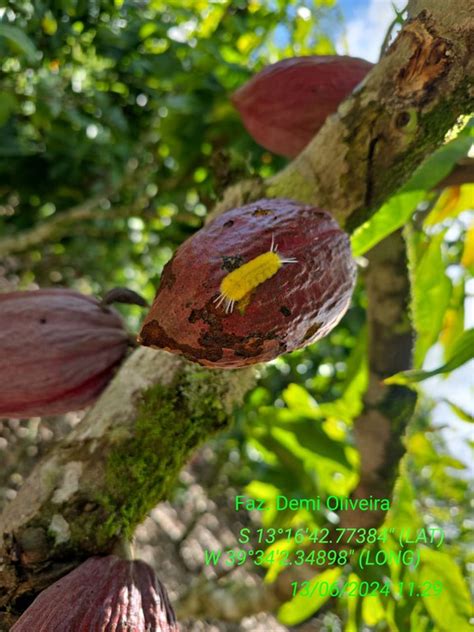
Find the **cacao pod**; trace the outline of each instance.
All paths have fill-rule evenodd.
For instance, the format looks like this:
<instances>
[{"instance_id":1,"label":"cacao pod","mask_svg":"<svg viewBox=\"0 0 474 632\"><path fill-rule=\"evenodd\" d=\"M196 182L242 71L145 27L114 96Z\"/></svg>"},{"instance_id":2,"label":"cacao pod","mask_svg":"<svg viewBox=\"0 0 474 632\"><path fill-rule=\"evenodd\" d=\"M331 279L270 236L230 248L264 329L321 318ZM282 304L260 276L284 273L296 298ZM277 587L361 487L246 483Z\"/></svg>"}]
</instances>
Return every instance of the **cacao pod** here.
<instances>
[{"instance_id":1,"label":"cacao pod","mask_svg":"<svg viewBox=\"0 0 474 632\"><path fill-rule=\"evenodd\" d=\"M300 153L322 126L326 118L337 110L339 105L363 79L374 65L362 59L345 56L306 56L282 60L263 69L233 94L231 100L238 111L249 134L263 147L275 153L288 157L293 157Z\"/></svg>"},{"instance_id":2,"label":"cacao pod","mask_svg":"<svg viewBox=\"0 0 474 632\"><path fill-rule=\"evenodd\" d=\"M133 561L123 560L114 555L104 557L95 557L89 559L73 571L50 586L41 593L13 626L10 632L178 632L178 626L166 590L150 567L142 561Z\"/></svg>"},{"instance_id":3,"label":"cacao pod","mask_svg":"<svg viewBox=\"0 0 474 632\"><path fill-rule=\"evenodd\" d=\"M22 417L60 414L87 406L95 400L112 377L116 368L126 353L129 337L118 314L109 308L102 308L97 299L66 289L45 289L47 290L8 292L0 295L0 417Z\"/></svg>"},{"instance_id":4,"label":"cacao pod","mask_svg":"<svg viewBox=\"0 0 474 632\"><path fill-rule=\"evenodd\" d=\"M139 335L139 343L178 353L207 367L236 368L273 359L279 355L307 345L327 334L337 323L348 308L355 280L355 268L347 236L327 212L294 201L282 199L265 199L224 213L183 243L163 271L160 287Z\"/></svg>"}]
</instances>

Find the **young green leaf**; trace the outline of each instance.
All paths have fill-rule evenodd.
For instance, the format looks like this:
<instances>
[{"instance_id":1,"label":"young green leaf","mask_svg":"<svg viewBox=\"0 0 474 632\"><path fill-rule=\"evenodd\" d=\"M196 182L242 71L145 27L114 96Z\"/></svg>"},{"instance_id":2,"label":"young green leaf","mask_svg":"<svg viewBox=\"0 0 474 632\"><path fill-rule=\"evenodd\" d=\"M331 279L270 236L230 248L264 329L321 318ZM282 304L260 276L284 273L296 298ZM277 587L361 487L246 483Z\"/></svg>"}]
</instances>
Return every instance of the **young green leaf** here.
<instances>
[{"instance_id":1,"label":"young green leaf","mask_svg":"<svg viewBox=\"0 0 474 632\"><path fill-rule=\"evenodd\" d=\"M422 596L425 606L439 630L443 632L450 632L454 630L458 632L467 632L472 629L469 623L469 619L472 614L469 592L459 568L450 555L423 547L421 551L421 564L419 572L419 582L421 586L425 582L430 585L436 581L442 583L442 589L439 595L434 596Z\"/></svg>"},{"instance_id":2,"label":"young green leaf","mask_svg":"<svg viewBox=\"0 0 474 632\"><path fill-rule=\"evenodd\" d=\"M450 400L444 399L444 403L446 403L457 416L458 418L462 420L470 423L474 423L474 416L463 408L452 402Z\"/></svg>"},{"instance_id":3,"label":"young green leaf","mask_svg":"<svg viewBox=\"0 0 474 632\"><path fill-rule=\"evenodd\" d=\"M29 62L35 60L37 51L33 43L25 33L18 28L10 25L0 24L0 38L5 38L12 49L25 55Z\"/></svg>"},{"instance_id":4,"label":"young green leaf","mask_svg":"<svg viewBox=\"0 0 474 632\"><path fill-rule=\"evenodd\" d=\"M278 612L278 619L283 625L292 626L297 625L310 617L321 608L322 605L331 597L330 590L325 591L327 582L329 589L332 583L337 581L343 570L339 568L334 568L325 571L317 575L310 581L308 586L304 593L300 590L291 601L284 604L280 608ZM311 598L307 597L311 594Z\"/></svg>"},{"instance_id":5,"label":"young green leaf","mask_svg":"<svg viewBox=\"0 0 474 632\"><path fill-rule=\"evenodd\" d=\"M419 203L426 199L430 190L450 172L459 159L466 156L472 144L474 135L474 125L469 123L459 134L456 138L443 146L423 163L415 172L406 185L394 196L385 203L372 218L354 231L351 240L351 245L354 256L360 256L388 235L405 224L415 211Z\"/></svg>"},{"instance_id":6,"label":"young green leaf","mask_svg":"<svg viewBox=\"0 0 474 632\"><path fill-rule=\"evenodd\" d=\"M474 357L474 327L464 332L453 346L449 359L445 364L438 368L430 371L420 370L411 370L399 373L384 380L385 384L408 384L422 381L439 374L448 373L461 366L470 360Z\"/></svg>"},{"instance_id":7,"label":"young green leaf","mask_svg":"<svg viewBox=\"0 0 474 632\"><path fill-rule=\"evenodd\" d=\"M431 239L428 246L419 259L413 248L409 249L410 260L414 255L419 260L411 261L412 303L413 320L417 337L414 353L414 365L417 369L422 366L426 353L437 340L442 327L445 314L449 304L452 288L451 281L445 272L445 265L442 253L442 246L444 233L440 233Z\"/></svg>"}]
</instances>

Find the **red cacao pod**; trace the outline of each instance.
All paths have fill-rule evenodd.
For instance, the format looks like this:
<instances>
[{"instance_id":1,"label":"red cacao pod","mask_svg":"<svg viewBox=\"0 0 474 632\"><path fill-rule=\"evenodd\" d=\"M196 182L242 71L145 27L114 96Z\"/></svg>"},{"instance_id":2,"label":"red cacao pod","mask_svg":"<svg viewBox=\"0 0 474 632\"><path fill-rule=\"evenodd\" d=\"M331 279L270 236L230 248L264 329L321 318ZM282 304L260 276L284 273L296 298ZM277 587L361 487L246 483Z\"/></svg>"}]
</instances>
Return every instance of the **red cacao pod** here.
<instances>
[{"instance_id":1,"label":"red cacao pod","mask_svg":"<svg viewBox=\"0 0 474 632\"><path fill-rule=\"evenodd\" d=\"M118 314L109 308L102 308L99 302L93 298L67 289L48 289L46 290L13 292L0 294L0 417L25 417L39 415L60 414L87 406L95 400L111 378L118 364L126 353L129 337Z\"/></svg>"},{"instance_id":2,"label":"red cacao pod","mask_svg":"<svg viewBox=\"0 0 474 632\"><path fill-rule=\"evenodd\" d=\"M178 626L165 589L151 568L143 561L127 561L111 555L106 557L95 557L89 559L73 571L44 590L11 628L11 632L178 632Z\"/></svg>"},{"instance_id":3,"label":"red cacao pod","mask_svg":"<svg viewBox=\"0 0 474 632\"><path fill-rule=\"evenodd\" d=\"M272 152L288 157L293 157L300 153L322 126L327 116L335 112L340 104L362 80L374 65L362 59L345 56L308 56L286 59L266 67L232 95L231 99L241 116L248 132L261 145Z\"/></svg>"},{"instance_id":4,"label":"red cacao pod","mask_svg":"<svg viewBox=\"0 0 474 632\"><path fill-rule=\"evenodd\" d=\"M236 368L272 359L281 354L307 345L327 334L338 322L348 307L355 279L355 266L351 256L348 237L327 212L286 199L265 199L222 214L181 245L170 262L164 268L161 284L152 307L144 322L139 338L141 344L165 349L209 367Z\"/></svg>"}]
</instances>

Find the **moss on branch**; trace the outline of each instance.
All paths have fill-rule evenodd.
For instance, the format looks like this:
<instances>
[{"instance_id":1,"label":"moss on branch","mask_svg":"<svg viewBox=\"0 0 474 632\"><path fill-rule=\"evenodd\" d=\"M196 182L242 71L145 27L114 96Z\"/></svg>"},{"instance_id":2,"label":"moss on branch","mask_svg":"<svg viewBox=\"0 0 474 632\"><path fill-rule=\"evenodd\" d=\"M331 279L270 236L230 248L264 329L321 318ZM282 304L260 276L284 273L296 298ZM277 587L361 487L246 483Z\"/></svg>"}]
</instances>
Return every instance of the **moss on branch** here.
<instances>
[{"instance_id":1,"label":"moss on branch","mask_svg":"<svg viewBox=\"0 0 474 632\"><path fill-rule=\"evenodd\" d=\"M229 415L224 404L228 389L228 383L221 374L204 369L186 366L173 385L167 387L157 384L143 393L132 435L129 440L112 448L106 459L105 484L97 500L105 508L108 519L99 529L99 540L104 542L119 535L130 537L136 527L159 501L166 496L192 451L200 444L229 423Z\"/></svg>"}]
</instances>

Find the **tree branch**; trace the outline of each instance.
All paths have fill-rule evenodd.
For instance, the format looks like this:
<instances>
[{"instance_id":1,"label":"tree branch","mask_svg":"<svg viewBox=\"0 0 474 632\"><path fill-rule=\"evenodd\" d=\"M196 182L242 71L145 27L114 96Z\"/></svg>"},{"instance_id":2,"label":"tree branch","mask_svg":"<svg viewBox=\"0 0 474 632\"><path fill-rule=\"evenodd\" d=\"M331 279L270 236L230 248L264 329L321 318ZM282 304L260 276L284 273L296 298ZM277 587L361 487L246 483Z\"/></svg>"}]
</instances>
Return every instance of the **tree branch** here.
<instances>
[{"instance_id":1,"label":"tree branch","mask_svg":"<svg viewBox=\"0 0 474 632\"><path fill-rule=\"evenodd\" d=\"M166 353L139 347L127 360L115 378L81 423L36 467L19 492L20 502L11 502L0 517L0 533L3 537L0 562L0 607L27 599L81 560L93 554L108 552L119 537L131 537L136 526L169 490L190 454L201 442L228 424L233 408L254 382L253 370L244 370L237 373L214 372L197 367Z\"/></svg>"},{"instance_id":2,"label":"tree branch","mask_svg":"<svg viewBox=\"0 0 474 632\"><path fill-rule=\"evenodd\" d=\"M0 240L0 258L15 253L27 250L55 237L59 233L63 233L71 224L90 219L96 216L97 210L103 202L107 199L106 195L102 195L87 200L80 204L70 208L47 220L31 229L22 232L16 235L4 238Z\"/></svg>"},{"instance_id":3,"label":"tree branch","mask_svg":"<svg viewBox=\"0 0 474 632\"><path fill-rule=\"evenodd\" d=\"M0 605L22 608L35 593L89 554L109 551L119 536L131 533L153 505L166 496L178 471L198 443L228 423L231 409L252 382L252 371L206 371L163 352L140 348L131 355L107 390L74 432L39 463L0 519ZM426 1L418 3L420 13L404 27L385 58L371 71L362 88L344 102L302 154L282 172L267 182L247 181L229 189L217 210L221 212L262 195L288 197L319 205L332 211L349 230L364 221L407 180L417 165L442 142L445 132L454 124L458 115L469 109L469 84L474 58L468 56L473 21L463 0Z\"/></svg>"},{"instance_id":4,"label":"tree branch","mask_svg":"<svg viewBox=\"0 0 474 632\"><path fill-rule=\"evenodd\" d=\"M327 209L350 231L368 219L388 197L404 184L417 166L441 144L447 131L453 126L459 116L472 111L473 99L474 53L473 49L474 19L470 5L462 0L420 0L413 15L379 63L372 69L361 86L339 107L337 114L328 118L324 126L303 152L285 169L265 184L265 192L270 197L288 196L304 202L315 202Z\"/></svg>"}]
</instances>

